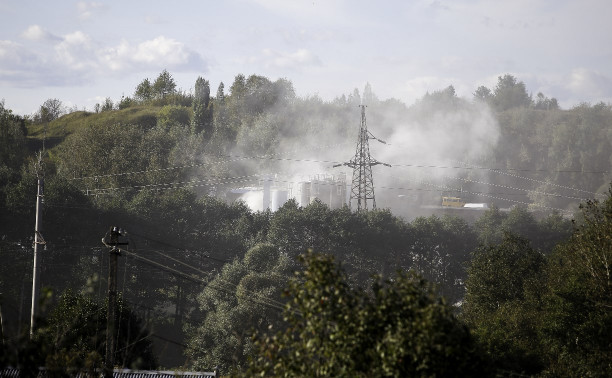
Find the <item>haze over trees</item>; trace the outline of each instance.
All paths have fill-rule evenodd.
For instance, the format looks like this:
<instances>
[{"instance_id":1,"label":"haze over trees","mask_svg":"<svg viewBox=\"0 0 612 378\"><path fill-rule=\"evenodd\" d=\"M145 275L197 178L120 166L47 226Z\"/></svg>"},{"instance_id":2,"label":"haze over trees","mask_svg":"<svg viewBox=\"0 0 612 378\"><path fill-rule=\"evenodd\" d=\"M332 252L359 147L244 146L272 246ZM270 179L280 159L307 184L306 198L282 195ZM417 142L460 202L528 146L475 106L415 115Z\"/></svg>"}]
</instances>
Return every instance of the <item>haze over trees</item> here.
<instances>
[{"instance_id":1,"label":"haze over trees","mask_svg":"<svg viewBox=\"0 0 612 378\"><path fill-rule=\"evenodd\" d=\"M119 260L119 287L131 326L153 343L125 360L125 365L195 368L240 373L418 375L447 374L450 361L459 361L455 371L510 372L528 374L609 376L610 322L609 241L611 212L612 112L611 104L582 104L562 110L555 99L539 92L534 99L523 82L511 75L500 76L496 88L477 87L472 99L459 98L452 86L426 94L410 107L394 99L380 100L370 85L330 101L296 95L290 80L238 74L230 85L220 83L213 97L209 80L196 78L193 93L180 90L166 69L155 79L145 79L118 101L108 98L94 111L66 111L58 99L49 99L33 117L21 117L0 103L0 253L0 292L4 350L29 351L4 354L0 366L26 364L19 356L38 356L36 361L66 361L76 367L98 366L101 344L90 340L100 335L99 318L90 316L104 307L109 252L99 241L111 224L129 230L129 247ZM365 103L371 132L389 144L371 152L393 167L375 173L378 209L364 212L330 208L319 199L303 206L291 199L275 211L256 211L227 194L231 189L260 183L266 173L288 178L301 172L316 174L353 156L361 102ZM33 159L45 138L43 229L46 249L42 254L42 285L54 289L41 316L49 322L37 330L34 342L9 343L28 333L36 172ZM489 204L484 211L434 210L447 195ZM71 330L71 319L83 319L84 329ZM136 342L125 332L120 346Z\"/></svg>"}]
</instances>

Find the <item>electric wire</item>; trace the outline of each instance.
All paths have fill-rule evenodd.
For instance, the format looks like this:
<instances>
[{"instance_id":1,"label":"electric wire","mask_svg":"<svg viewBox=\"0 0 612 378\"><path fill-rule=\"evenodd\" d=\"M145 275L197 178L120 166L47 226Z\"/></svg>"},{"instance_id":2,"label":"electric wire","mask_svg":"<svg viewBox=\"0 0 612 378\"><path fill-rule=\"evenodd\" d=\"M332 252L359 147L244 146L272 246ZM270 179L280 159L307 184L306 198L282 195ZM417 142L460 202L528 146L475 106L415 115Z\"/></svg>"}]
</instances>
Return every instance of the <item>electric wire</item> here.
<instances>
[{"instance_id":1,"label":"electric wire","mask_svg":"<svg viewBox=\"0 0 612 378\"><path fill-rule=\"evenodd\" d=\"M150 241L176 249L180 251L191 250L188 248L177 246L171 243L152 238L151 237L136 233L130 231L130 235L133 235L144 239ZM211 260L223 263L230 263L231 261L212 256L209 254L204 254L203 257L204 257ZM151 251L156 252L155 250L151 250ZM144 249L139 249L142 250Z\"/></svg>"},{"instance_id":2,"label":"electric wire","mask_svg":"<svg viewBox=\"0 0 612 378\"><path fill-rule=\"evenodd\" d=\"M148 263L172 272L195 282L206 284L211 288L227 293L225 294L236 295L235 291L230 290L228 287L235 289L237 286L221 279L221 283L225 285L213 286L212 283L200 278L193 277L193 276L168 266L146 258L137 254L128 251L122 248L117 248L121 251L131 255L137 259L148 262ZM242 297L245 299L268 307L283 311L285 310L285 304L268 298L261 298L260 294L251 291L245 288L245 292L250 293L260 298L257 299L247 296ZM202 271L203 274L207 275L208 273Z\"/></svg>"},{"instance_id":3,"label":"electric wire","mask_svg":"<svg viewBox=\"0 0 612 378\"><path fill-rule=\"evenodd\" d=\"M461 192L477 196L481 196L502 201L506 201L527 206L532 206L560 212L564 214L573 214L570 211L563 209L542 205L516 200L505 198L500 197L483 193L474 192L470 191L462 190L459 188L454 188L443 185L437 185L420 179L420 183L426 185L438 188L447 191L452 191ZM414 181L409 179L408 179L408 181Z\"/></svg>"},{"instance_id":4,"label":"electric wire","mask_svg":"<svg viewBox=\"0 0 612 378\"><path fill-rule=\"evenodd\" d=\"M205 153L202 155L219 158L224 158L227 160L219 160L215 162L209 162L186 165L171 166L164 168L159 168L109 174L94 175L69 178L69 180L99 179L103 178L151 173L165 171L216 165L224 163L229 163L247 160L264 160L283 161L328 164L338 164L343 162L332 160L324 160L303 158L281 157L277 156L286 154L281 153L258 156L234 155L229 154L225 155L214 155ZM392 164L393 167L417 168L451 169L474 170L483 170L499 172L534 172L557 173L601 174L610 174L610 171L563 170L545 169L530 169L508 168L482 167L459 161L460 165L435 165L402 163ZM332 146L344 145L344 143L340 143Z\"/></svg>"},{"instance_id":5,"label":"electric wire","mask_svg":"<svg viewBox=\"0 0 612 378\"><path fill-rule=\"evenodd\" d=\"M96 180L102 178L150 173L173 170L191 168L196 168L205 166L218 165L224 163L229 163L246 160L261 159L279 160L275 156L287 155L288 153L279 152L274 154L269 154L262 156L250 156L230 155L210 154L204 153L203 156L208 156L216 158L226 158L226 160L219 160L215 162L208 162L185 165L172 166L164 168L148 169L136 171L124 172L109 174L75 177L69 178L69 180L77 180L92 179ZM330 145L311 147L308 148L309 151L321 149L329 150L334 147L349 144L347 142ZM295 161L324 162L324 161L302 159L294 159Z\"/></svg>"},{"instance_id":6,"label":"electric wire","mask_svg":"<svg viewBox=\"0 0 612 378\"><path fill-rule=\"evenodd\" d=\"M158 183L143 185L136 185L120 187L113 187L94 189L86 189L87 195L93 196L110 194L109 191L136 189L137 190L142 190L146 188L155 188L158 190L201 187L202 186L236 184L251 182L248 178L266 176L271 174L263 175L251 175L228 177L223 177L215 176L200 180L183 181L168 183ZM474 166L463 166L464 167L451 167L461 169L481 169L500 174L504 174L512 177L550 185L561 188L602 196L602 194L565 186L508 173L498 169ZM514 187L491 183L486 185L510 188L510 189L531 192L549 196L561 197L571 199L585 200L582 197L564 196L564 195ZM403 164L397 164L393 167L427 167L446 168L443 166L422 166ZM283 158L283 160L319 162L329 162L331 161L304 159L295 159ZM291 181L275 180L279 182L296 183ZM240 159L255 158L251 157L241 156ZM468 163L462 162L465 165L469 165ZM259 158L267 158L265 157L256 157ZM218 181L211 181L216 179Z\"/></svg>"},{"instance_id":7,"label":"electric wire","mask_svg":"<svg viewBox=\"0 0 612 378\"><path fill-rule=\"evenodd\" d=\"M98 189L87 189L87 192L104 191L112 191L130 189L139 189L154 188L168 186L176 187L179 186L189 186L204 182L208 184L218 184L233 183L233 180L243 180L248 178L257 177L261 177L261 174L252 174L254 175L236 176L232 177L228 177L222 178L228 181L210 181L218 177L215 177L198 180L182 181L167 183L158 183L142 185L138 185L119 187L114 187ZM87 195L91 195L88 192Z\"/></svg>"},{"instance_id":8,"label":"electric wire","mask_svg":"<svg viewBox=\"0 0 612 378\"><path fill-rule=\"evenodd\" d=\"M499 197L497 193L492 193L469 191L470 192L464 191L463 192L474 195L487 197L493 199L511 202L528 206L534 206L545 209L564 212L562 213L571 213L566 210L548 206L505 198ZM497 184L490 184L467 179L451 178L467 181L510 189L536 193L548 196L559 197L571 199L584 200L584 198L570 196L566 196L558 194L519 188ZM421 181L422 184L446 190L457 191L463 191L459 188L451 188L447 186L440 186L423 181ZM134 188L141 188L144 186L132 186L134 187L113 188L97 189L101 191ZM408 190L414 190L411 188L403 188L380 186L379 189ZM288 180L274 180L272 181L290 184L295 184L300 182ZM182 186L176 186L169 188L160 188L163 189L176 189L188 187L194 187L198 185L184 185ZM223 182L219 181L215 183L236 183L253 182L247 179L248 180L243 180L228 182ZM257 176L267 176L265 175L251 175L249 176L241 176L238 178L243 178ZM89 195L101 195L107 193L97 193ZM191 182L203 182L206 180L199 180ZM335 185L333 184L319 183L322 185ZM173 184L158 184L167 186ZM151 185L146 187L151 187L155 185ZM407 179L407 181L415 181L411 180Z\"/></svg>"},{"instance_id":9,"label":"electric wire","mask_svg":"<svg viewBox=\"0 0 612 378\"><path fill-rule=\"evenodd\" d=\"M592 194L598 196L604 196L603 194L589 191L581 189L571 187L557 184L541 180L526 177L502 171L502 170L480 167L474 166L479 169L485 169L491 172L512 177L539 183L549 185L560 188L570 190ZM473 165L466 162L459 162L468 166L473 166ZM601 172L604 173L610 173L608 172Z\"/></svg>"},{"instance_id":10,"label":"electric wire","mask_svg":"<svg viewBox=\"0 0 612 378\"><path fill-rule=\"evenodd\" d=\"M545 192L541 191L519 188L506 185L485 182L481 181L462 178L458 177L444 176L443 177L450 180L462 180L460 181L475 183L485 185L498 187L507 189L523 191L530 193L541 194L545 196L557 197L571 199L580 200L582 201L587 199L583 197L578 197L562 195L558 194Z\"/></svg>"}]
</instances>

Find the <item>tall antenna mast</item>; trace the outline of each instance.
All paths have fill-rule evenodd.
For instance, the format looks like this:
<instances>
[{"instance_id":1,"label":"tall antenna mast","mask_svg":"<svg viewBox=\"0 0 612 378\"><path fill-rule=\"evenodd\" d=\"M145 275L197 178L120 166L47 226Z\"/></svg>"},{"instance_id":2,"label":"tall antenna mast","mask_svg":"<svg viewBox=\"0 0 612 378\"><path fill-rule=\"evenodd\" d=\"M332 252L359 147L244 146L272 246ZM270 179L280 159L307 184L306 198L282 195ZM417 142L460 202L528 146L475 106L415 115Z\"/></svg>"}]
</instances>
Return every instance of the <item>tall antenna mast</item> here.
<instances>
[{"instance_id":1,"label":"tall antenna mast","mask_svg":"<svg viewBox=\"0 0 612 378\"><path fill-rule=\"evenodd\" d=\"M361 120L359 136L354 157L348 162L340 164L334 165L334 167L343 166L347 166L353 169L353 174L349 207L354 199L357 201L357 211L368 209L368 200L371 200L372 205L372 209L376 209L376 205L372 172L372 166L380 164L391 167L389 164L380 162L372 158L369 151L369 139L374 139L384 144L385 142L373 136L367 129L365 110L366 105L359 105L361 108Z\"/></svg>"}]
</instances>

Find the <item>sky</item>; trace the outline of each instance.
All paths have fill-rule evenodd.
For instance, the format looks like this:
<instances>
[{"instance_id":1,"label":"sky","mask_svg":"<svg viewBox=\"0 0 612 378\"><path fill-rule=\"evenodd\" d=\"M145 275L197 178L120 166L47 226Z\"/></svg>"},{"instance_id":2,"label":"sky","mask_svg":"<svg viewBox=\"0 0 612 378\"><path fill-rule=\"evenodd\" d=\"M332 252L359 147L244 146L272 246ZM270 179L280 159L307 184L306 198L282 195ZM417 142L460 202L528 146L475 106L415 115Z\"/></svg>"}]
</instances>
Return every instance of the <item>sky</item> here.
<instances>
[{"instance_id":1,"label":"sky","mask_svg":"<svg viewBox=\"0 0 612 378\"><path fill-rule=\"evenodd\" d=\"M70 108L91 110L109 96L115 103L123 96L132 96L137 85L146 78L153 81L164 68L171 73L179 89L190 92L199 75L209 81L213 95L221 81L228 90L237 74L265 76L272 80L286 78L292 82L298 97L316 96L328 101L369 84L380 99L394 98L410 105L427 93L453 85L458 96L468 98L482 84L494 90L499 75L511 74L524 83L534 98L538 92L558 100L563 109L583 103L612 102L612 2L608 0L452 0L363 1L359 0L293 0L139 1L60 1L0 0L0 99L16 114L33 114L46 99L57 98Z\"/></svg>"}]
</instances>

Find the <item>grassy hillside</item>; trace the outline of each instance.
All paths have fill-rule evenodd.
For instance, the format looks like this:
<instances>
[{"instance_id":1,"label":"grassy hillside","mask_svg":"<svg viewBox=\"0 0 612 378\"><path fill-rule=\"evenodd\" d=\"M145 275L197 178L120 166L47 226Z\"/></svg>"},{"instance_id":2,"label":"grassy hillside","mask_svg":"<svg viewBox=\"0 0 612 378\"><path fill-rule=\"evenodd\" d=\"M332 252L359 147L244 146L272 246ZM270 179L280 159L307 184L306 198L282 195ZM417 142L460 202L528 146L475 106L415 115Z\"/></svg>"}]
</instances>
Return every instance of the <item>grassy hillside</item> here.
<instances>
[{"instance_id":1,"label":"grassy hillside","mask_svg":"<svg viewBox=\"0 0 612 378\"><path fill-rule=\"evenodd\" d=\"M30 124L27 126L28 132L28 145L30 149L36 150L42 147L42 142L46 135L45 148L51 149L58 145L69 135L76 131L80 128L94 125L99 126L108 126L116 123L140 125L146 127L154 127L157 121L157 116L161 107L149 105L132 106L126 109L95 113L84 111L78 111L64 115L48 124L45 131L45 124Z\"/></svg>"}]
</instances>

